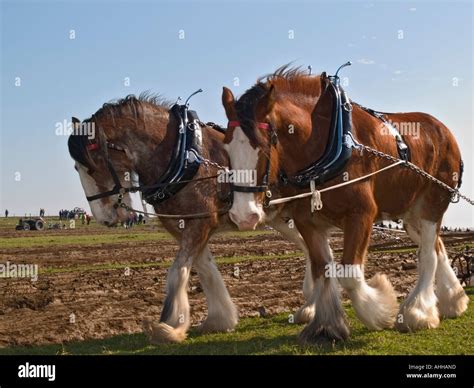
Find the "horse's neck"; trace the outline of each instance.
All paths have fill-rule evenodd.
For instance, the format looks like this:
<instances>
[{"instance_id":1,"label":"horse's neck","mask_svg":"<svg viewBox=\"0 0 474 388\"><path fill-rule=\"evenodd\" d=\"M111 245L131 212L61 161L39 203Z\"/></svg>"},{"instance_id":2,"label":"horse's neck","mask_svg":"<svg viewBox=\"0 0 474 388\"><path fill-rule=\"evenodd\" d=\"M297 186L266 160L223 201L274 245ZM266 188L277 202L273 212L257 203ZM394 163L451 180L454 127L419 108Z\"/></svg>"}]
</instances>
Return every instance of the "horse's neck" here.
<instances>
[{"instance_id":1,"label":"horse's neck","mask_svg":"<svg viewBox=\"0 0 474 388\"><path fill-rule=\"evenodd\" d=\"M173 124L167 120L160 120L151 124L147 122L147 127L133 132L130 137L128 148L132 155L135 171L138 175L142 184L150 185L156 183L159 178L165 171L169 163L175 145L177 129L172 131Z\"/></svg>"},{"instance_id":2,"label":"horse's neck","mask_svg":"<svg viewBox=\"0 0 474 388\"><path fill-rule=\"evenodd\" d=\"M329 136L328 129L329 125L324 118L317 117L316 123L314 124L315 115L307 109L304 109L295 121L295 116L291 117L281 117L281 124L278 133L279 140L281 144L280 149L280 165L282 169L291 174L306 167L311 163L318 159L323 155Z\"/></svg>"}]
</instances>

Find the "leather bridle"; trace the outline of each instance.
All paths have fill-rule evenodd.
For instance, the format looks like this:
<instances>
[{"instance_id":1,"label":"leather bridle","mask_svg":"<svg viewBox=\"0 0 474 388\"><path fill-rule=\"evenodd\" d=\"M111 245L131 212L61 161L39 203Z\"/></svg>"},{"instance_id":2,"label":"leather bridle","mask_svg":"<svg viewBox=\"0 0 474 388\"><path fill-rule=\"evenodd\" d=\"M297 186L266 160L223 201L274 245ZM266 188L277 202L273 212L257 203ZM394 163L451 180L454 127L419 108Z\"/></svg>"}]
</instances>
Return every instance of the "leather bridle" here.
<instances>
[{"instance_id":1,"label":"leather bridle","mask_svg":"<svg viewBox=\"0 0 474 388\"><path fill-rule=\"evenodd\" d=\"M231 184L231 190L235 192L250 193L265 193L265 200L264 205L267 206L269 200L272 196L272 192L269 188L269 182L271 170L271 148L277 144L278 140L277 134L272 125L269 123L259 122L261 123L257 123L257 128L267 130L268 132L269 149L269 153L266 158L266 165L265 172L262 178L262 185L246 186ZM241 123L238 121L229 121L228 128L241 127Z\"/></svg>"},{"instance_id":2,"label":"leather bridle","mask_svg":"<svg viewBox=\"0 0 474 388\"><path fill-rule=\"evenodd\" d=\"M113 207L119 207L123 199L124 194L131 192L135 192L140 188L134 187L123 187L121 183L117 173L109 156L107 154L106 161L107 167L111 175L114 182L114 188L111 190L90 196L86 196L86 199L90 202L99 199L119 194L118 195L118 201ZM121 152L125 152L125 149L113 143L105 141L106 148ZM95 151L100 150L99 143L95 142L87 145L87 149L90 151Z\"/></svg>"}]
</instances>

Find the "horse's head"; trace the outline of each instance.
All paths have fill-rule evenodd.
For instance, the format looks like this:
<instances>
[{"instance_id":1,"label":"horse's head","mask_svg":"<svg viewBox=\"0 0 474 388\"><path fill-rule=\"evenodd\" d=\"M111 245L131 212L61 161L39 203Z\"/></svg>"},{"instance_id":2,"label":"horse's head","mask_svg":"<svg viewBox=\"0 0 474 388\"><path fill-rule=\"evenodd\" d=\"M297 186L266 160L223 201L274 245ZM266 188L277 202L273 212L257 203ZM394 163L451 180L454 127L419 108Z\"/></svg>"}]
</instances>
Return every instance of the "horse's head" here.
<instances>
[{"instance_id":1,"label":"horse's head","mask_svg":"<svg viewBox=\"0 0 474 388\"><path fill-rule=\"evenodd\" d=\"M245 171L247 176L253 176L257 179L244 185L234 186L234 197L232 206L229 212L230 219L242 230L254 230L258 224L264 221L265 214L264 209L264 201L270 194L269 185L277 179L277 162L274 153L276 135L273 131L272 122L272 115L275 107L274 88L270 85L261 83L249 91L236 102L232 93L228 88L223 88L222 100L229 123L225 139L225 148L229 155L231 166L233 170Z\"/></svg>"},{"instance_id":2,"label":"horse's head","mask_svg":"<svg viewBox=\"0 0 474 388\"><path fill-rule=\"evenodd\" d=\"M304 161L306 157L311 157L311 150L298 148L298 144L306 144L312 135L312 113L320 95L326 84L325 74L318 76L311 76L297 68L293 69L284 66L268 77L265 82L261 81L248 90L236 101L231 91L224 86L222 100L229 123L225 139L225 148L229 155L232 169L254 171L258 181L247 186L258 186L253 188L234 187L234 201L229 213L230 218L241 229L253 229L265 219L264 205L271 193L270 189L278 184L281 163L290 171L296 171L294 159ZM297 155L287 160L285 154Z\"/></svg>"},{"instance_id":3,"label":"horse's head","mask_svg":"<svg viewBox=\"0 0 474 388\"><path fill-rule=\"evenodd\" d=\"M81 123L79 119L73 118L73 132L69 138L68 143L70 155L75 161L75 168L79 175L85 194L88 199L92 213L98 223L108 226L113 226L120 222L126 221L129 217L129 212L124 208L117 206L119 195L123 195L122 202L131 206L131 198L129 193L117 193L119 186L124 188L131 187L133 166L128 151L119 139L108 138L104 130L105 126L99 127L95 119L88 119Z\"/></svg>"}]
</instances>

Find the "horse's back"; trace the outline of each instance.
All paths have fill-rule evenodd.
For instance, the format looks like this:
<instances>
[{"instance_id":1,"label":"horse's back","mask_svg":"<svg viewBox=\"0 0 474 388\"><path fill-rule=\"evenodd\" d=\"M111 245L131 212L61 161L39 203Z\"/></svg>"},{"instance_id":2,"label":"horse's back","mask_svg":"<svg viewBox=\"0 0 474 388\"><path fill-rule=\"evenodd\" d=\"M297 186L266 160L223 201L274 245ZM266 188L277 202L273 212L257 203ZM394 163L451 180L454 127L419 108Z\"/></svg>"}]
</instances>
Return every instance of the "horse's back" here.
<instances>
[{"instance_id":1,"label":"horse's back","mask_svg":"<svg viewBox=\"0 0 474 388\"><path fill-rule=\"evenodd\" d=\"M398 156L394 130L398 131L409 148L412 163L436 178L452 187L456 186L460 177L461 157L458 145L450 130L441 122L429 114L418 112L383 114L388 123L383 123L381 120L366 113L358 111L354 114L355 135L362 143L393 156ZM435 184L431 184L427 179L404 167L396 167L392 172L379 174L375 178L373 189L374 198L380 212L384 212L394 215L402 215L422 200L423 216L438 221L449 204L450 195L446 190ZM374 164L367 164L368 170L363 173L368 173L387 164L382 162Z\"/></svg>"},{"instance_id":2,"label":"horse's back","mask_svg":"<svg viewBox=\"0 0 474 388\"><path fill-rule=\"evenodd\" d=\"M388 114L387 118L395 125L410 149L413 163L433 174L444 182L443 175L452 174L459 171L461 160L461 155L459 147L452 133L446 125L436 118L429 114L420 112Z\"/></svg>"}]
</instances>

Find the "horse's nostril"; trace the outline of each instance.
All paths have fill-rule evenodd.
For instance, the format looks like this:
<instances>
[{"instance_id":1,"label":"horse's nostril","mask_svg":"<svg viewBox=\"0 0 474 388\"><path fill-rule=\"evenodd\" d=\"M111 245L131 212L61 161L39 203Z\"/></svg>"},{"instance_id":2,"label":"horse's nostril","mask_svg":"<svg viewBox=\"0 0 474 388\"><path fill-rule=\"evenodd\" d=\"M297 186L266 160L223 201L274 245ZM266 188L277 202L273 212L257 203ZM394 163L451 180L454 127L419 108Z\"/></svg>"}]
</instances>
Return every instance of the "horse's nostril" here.
<instances>
[{"instance_id":1,"label":"horse's nostril","mask_svg":"<svg viewBox=\"0 0 474 388\"><path fill-rule=\"evenodd\" d=\"M260 217L258 213L253 213L247 214L242 217L241 217L236 213L229 212L229 216L231 220L232 221L239 226L243 230L250 229L254 229L260 220Z\"/></svg>"},{"instance_id":2,"label":"horse's nostril","mask_svg":"<svg viewBox=\"0 0 474 388\"><path fill-rule=\"evenodd\" d=\"M255 222L255 223L259 221L259 217L260 218L258 213L253 213L248 217L248 221L251 222Z\"/></svg>"}]
</instances>

